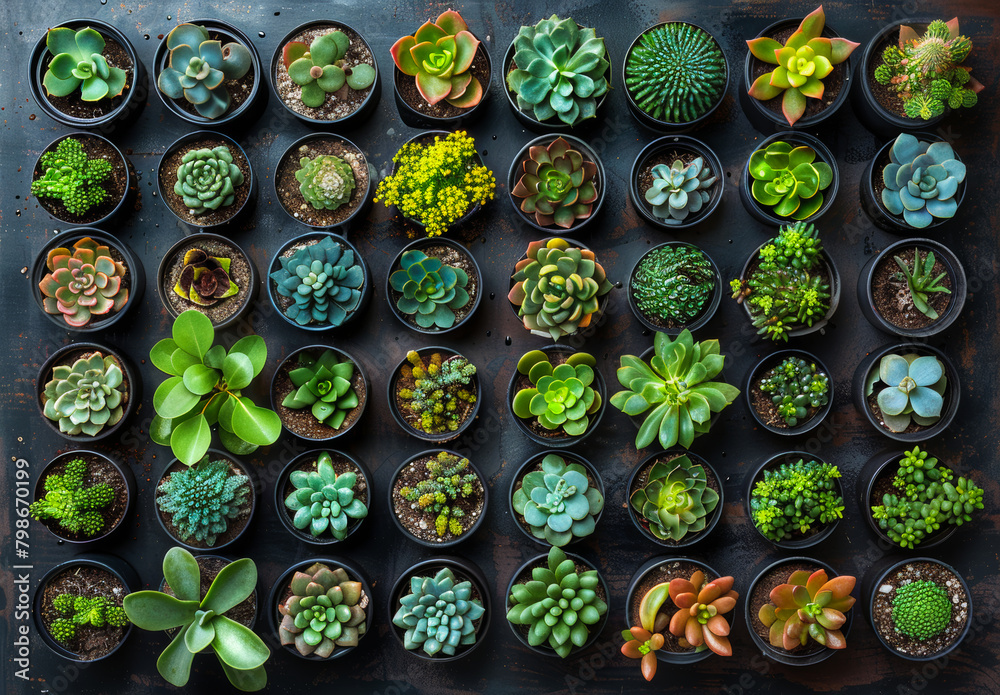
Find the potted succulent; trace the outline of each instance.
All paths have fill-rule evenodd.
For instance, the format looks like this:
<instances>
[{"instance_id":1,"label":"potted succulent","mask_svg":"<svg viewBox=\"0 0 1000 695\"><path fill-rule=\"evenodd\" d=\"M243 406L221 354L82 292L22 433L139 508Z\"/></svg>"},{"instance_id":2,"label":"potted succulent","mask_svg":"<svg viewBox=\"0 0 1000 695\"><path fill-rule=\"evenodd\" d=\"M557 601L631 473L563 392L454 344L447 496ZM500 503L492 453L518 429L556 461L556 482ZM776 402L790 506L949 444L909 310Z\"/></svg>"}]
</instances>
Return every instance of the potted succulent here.
<instances>
[{"instance_id":1,"label":"potted succulent","mask_svg":"<svg viewBox=\"0 0 1000 695\"><path fill-rule=\"evenodd\" d=\"M506 614L507 621L516 638L535 652L547 656L557 656L564 659L587 648L595 642L607 621L609 593L606 583L596 568L578 555L568 554L554 545L547 554L534 557L518 568L507 587ZM568 602L568 606L561 606L562 601Z\"/></svg>"},{"instance_id":2,"label":"potted succulent","mask_svg":"<svg viewBox=\"0 0 1000 695\"><path fill-rule=\"evenodd\" d=\"M840 482L841 473L836 465L818 460L806 452L792 451L773 456L760 465L749 480L745 501L747 514L759 534L780 549L799 549L815 545L831 536L843 516L844 506L843 492Z\"/></svg>"},{"instance_id":3,"label":"potted succulent","mask_svg":"<svg viewBox=\"0 0 1000 695\"><path fill-rule=\"evenodd\" d=\"M433 21L427 20L413 35L399 38L390 49L394 64L394 95L397 108L404 123L415 128L449 127L466 123L482 110L481 105L485 101L492 78L490 57L485 45L470 31L468 25L458 12L448 9Z\"/></svg>"},{"instance_id":4,"label":"potted succulent","mask_svg":"<svg viewBox=\"0 0 1000 695\"><path fill-rule=\"evenodd\" d=\"M722 577L708 565L686 558L669 558L659 557L646 562L630 581L626 603L626 624L632 626L621 633L625 641L621 648L622 654L633 659L639 659L642 676L649 682L654 678L658 661L670 664L689 664L699 662L713 654L731 657L732 649L729 638L733 613L739 594L733 589L734 577Z\"/></svg>"},{"instance_id":5,"label":"potted succulent","mask_svg":"<svg viewBox=\"0 0 1000 695\"><path fill-rule=\"evenodd\" d=\"M515 265L508 298L511 308L521 320L525 328L535 335L551 337L553 341L579 334L584 335L599 324L614 285L607 278L605 271L593 251L578 242L570 242L557 236L542 240L530 242L524 255Z\"/></svg>"},{"instance_id":6,"label":"potted succulent","mask_svg":"<svg viewBox=\"0 0 1000 695\"><path fill-rule=\"evenodd\" d=\"M432 237L439 236L465 223L488 201L494 198L495 180L493 174L484 164L477 151L474 139L464 131L426 131L406 141L393 157L393 164L389 175L379 182L374 201L396 209L399 214L414 225L419 231L407 230L409 237L423 236Z\"/></svg>"},{"instance_id":7,"label":"potted succulent","mask_svg":"<svg viewBox=\"0 0 1000 695\"><path fill-rule=\"evenodd\" d=\"M342 451L307 451L296 457L282 470L274 489L274 501L280 521L289 532L300 540L312 545L331 545L345 540L359 529L369 510L372 496L372 483L366 467L353 457Z\"/></svg>"},{"instance_id":8,"label":"potted succulent","mask_svg":"<svg viewBox=\"0 0 1000 695\"><path fill-rule=\"evenodd\" d=\"M205 314L217 329L225 329L237 323L248 313L257 294L259 279L255 263L236 243L222 236L209 233L200 233L182 239L170 247L162 258L157 271L157 289L161 302L171 317L175 318L185 311L194 310Z\"/></svg>"},{"instance_id":9,"label":"potted succulent","mask_svg":"<svg viewBox=\"0 0 1000 695\"><path fill-rule=\"evenodd\" d=\"M753 641L765 656L782 664L794 666L809 666L828 659L835 651L847 648L846 638L853 621L853 614L850 610L856 600L851 594L856 583L856 577L837 574L829 565L807 557L793 557L780 560L766 567L751 583L744 606L745 616Z\"/></svg>"},{"instance_id":10,"label":"potted succulent","mask_svg":"<svg viewBox=\"0 0 1000 695\"><path fill-rule=\"evenodd\" d=\"M778 235L762 245L748 258L739 277L731 281L732 296L743 308L758 334L776 342L811 334L825 328L839 304L840 292L840 278L832 259L823 246L814 225L801 222L779 227Z\"/></svg>"},{"instance_id":11,"label":"potted succulent","mask_svg":"<svg viewBox=\"0 0 1000 695\"><path fill-rule=\"evenodd\" d=\"M647 222L658 228L669 230L687 229L708 218L721 202L724 185L723 168L715 153L704 143L688 136L676 135L662 137L646 145L636 158L630 176L630 196L633 206Z\"/></svg>"},{"instance_id":12,"label":"potted succulent","mask_svg":"<svg viewBox=\"0 0 1000 695\"><path fill-rule=\"evenodd\" d=\"M512 479L509 495L510 510L520 530L527 536L540 544L561 547L577 542L593 534L599 521L605 505L604 485L600 475L591 463L582 457L568 453L564 455L555 451L549 451L530 456L519 468Z\"/></svg>"},{"instance_id":13,"label":"potted succulent","mask_svg":"<svg viewBox=\"0 0 1000 695\"><path fill-rule=\"evenodd\" d=\"M450 662L467 656L482 643L481 637L487 633L491 617L490 588L485 576L477 566L467 560L443 556L428 559L411 566L395 582L390 593L388 612L393 616L391 632L407 652L425 661ZM436 622L437 631L432 633L431 629Z\"/></svg>"},{"instance_id":14,"label":"potted succulent","mask_svg":"<svg viewBox=\"0 0 1000 695\"><path fill-rule=\"evenodd\" d=\"M266 104L266 88L262 87L263 72L259 55L251 40L237 28L223 20L203 19L180 24L173 28L157 47L154 57L157 93L166 108L180 118L192 124L221 128L247 124L258 117Z\"/></svg>"},{"instance_id":15,"label":"potted succulent","mask_svg":"<svg viewBox=\"0 0 1000 695\"><path fill-rule=\"evenodd\" d=\"M755 127L763 132L812 127L828 122L847 99L851 84L852 68L851 54L860 44L842 38L827 25L824 11L821 5L801 20L796 28L794 20L783 20L771 25L754 39L747 42L749 49L745 62L743 89L750 98L743 98L744 111Z\"/></svg>"},{"instance_id":16,"label":"potted succulent","mask_svg":"<svg viewBox=\"0 0 1000 695\"><path fill-rule=\"evenodd\" d=\"M630 520L643 536L660 545L673 548L688 547L708 537L721 518L724 505L724 493L720 479L712 466L703 458L679 449L672 449L667 451L654 453L638 464L631 473L627 489Z\"/></svg>"},{"instance_id":17,"label":"potted succulent","mask_svg":"<svg viewBox=\"0 0 1000 695\"><path fill-rule=\"evenodd\" d=\"M952 537L957 527L971 521L978 511L984 509L983 498L984 491L969 478L962 477L956 478L953 470L917 446L910 450L879 454L871 458L862 469L858 481L860 504L869 527L882 541L913 551L918 545L923 549L942 545Z\"/></svg>"},{"instance_id":18,"label":"potted succulent","mask_svg":"<svg viewBox=\"0 0 1000 695\"><path fill-rule=\"evenodd\" d=\"M257 570L254 561L246 558L230 563L221 557L204 555L196 558L183 548L175 547L167 551L163 563L164 578L159 591L146 590L127 594L123 604L128 618L140 629L155 631L166 630L173 640L157 659L157 671L169 683L180 688L187 685L194 656L202 652L214 653L231 684L241 691L257 691L265 687L267 680L264 664L271 653L261 638L252 631L257 612Z\"/></svg>"},{"instance_id":19,"label":"potted succulent","mask_svg":"<svg viewBox=\"0 0 1000 695\"><path fill-rule=\"evenodd\" d=\"M596 218L604 199L607 183L603 165L598 154L582 140L568 135L544 135L527 143L513 160L509 171L507 184L511 202L518 211L519 220L538 231L551 231L554 227L569 233L574 233Z\"/></svg>"},{"instance_id":20,"label":"potted succulent","mask_svg":"<svg viewBox=\"0 0 1000 695\"><path fill-rule=\"evenodd\" d=\"M271 61L271 85L281 105L298 119L311 126L345 128L359 125L370 118L379 100L381 88L376 58L370 46L361 34L345 23L329 20L314 20L301 24L292 30L278 43Z\"/></svg>"},{"instance_id":21,"label":"potted succulent","mask_svg":"<svg viewBox=\"0 0 1000 695\"><path fill-rule=\"evenodd\" d=\"M728 66L723 49L711 34L697 25L685 22L664 22L649 28L634 39L626 54L622 76L629 110L640 124L655 131L666 132L686 131L704 124L723 101L728 81Z\"/></svg>"},{"instance_id":22,"label":"potted succulent","mask_svg":"<svg viewBox=\"0 0 1000 695\"><path fill-rule=\"evenodd\" d=\"M35 482L34 501L28 506L28 513L61 541L82 545L104 540L119 530L130 513L136 494L136 482L131 470L103 453L78 449L59 454L46 464Z\"/></svg>"},{"instance_id":23,"label":"potted succulent","mask_svg":"<svg viewBox=\"0 0 1000 695\"><path fill-rule=\"evenodd\" d=\"M277 252L270 265L268 288L269 298L279 315L289 324L308 331L327 331L343 327L353 321L363 312L371 293L371 280L367 265L357 248L344 237L330 233L308 233L286 242Z\"/></svg>"},{"instance_id":24,"label":"potted succulent","mask_svg":"<svg viewBox=\"0 0 1000 695\"><path fill-rule=\"evenodd\" d=\"M813 354L799 350L783 350L769 355L756 364L748 373L744 389L744 394L751 414L761 427L773 433L786 436L794 436L806 433L820 426L833 408L834 384L825 365Z\"/></svg>"},{"instance_id":25,"label":"potted succulent","mask_svg":"<svg viewBox=\"0 0 1000 695\"><path fill-rule=\"evenodd\" d=\"M503 64L507 100L517 119L529 129L551 132L575 127L595 118L610 89L611 71L604 39L598 37L595 28L581 27L571 18L562 19L554 14L531 26L522 26L506 52Z\"/></svg>"},{"instance_id":26,"label":"potted succulent","mask_svg":"<svg viewBox=\"0 0 1000 695\"><path fill-rule=\"evenodd\" d=\"M247 216L255 204L256 180L246 153L235 140L221 133L205 130L186 134L171 144L161 157L157 171L157 188L169 211L183 224L198 230L212 230L238 222Z\"/></svg>"},{"instance_id":27,"label":"potted succulent","mask_svg":"<svg viewBox=\"0 0 1000 695\"><path fill-rule=\"evenodd\" d=\"M859 365L854 374L852 389L855 406L875 429L896 441L919 442L932 438L948 427L956 415L960 393L958 374L950 359L937 348L927 344L905 343L885 346L871 353Z\"/></svg>"},{"instance_id":28,"label":"potted succulent","mask_svg":"<svg viewBox=\"0 0 1000 695\"><path fill-rule=\"evenodd\" d=\"M297 140L285 150L278 162L274 178L275 194L282 207L292 218L313 229L338 229L345 233L363 221L371 207L377 174L362 150L349 140L334 134L311 134Z\"/></svg>"},{"instance_id":29,"label":"potted succulent","mask_svg":"<svg viewBox=\"0 0 1000 695\"><path fill-rule=\"evenodd\" d=\"M119 558L109 555L95 554L77 557L58 564L43 575L32 600L32 613L37 631L43 643L59 656L65 659L85 664L107 658L118 650L131 633L132 624L122 608L124 596L139 583L138 575L133 568Z\"/></svg>"},{"instance_id":30,"label":"potted succulent","mask_svg":"<svg viewBox=\"0 0 1000 695\"><path fill-rule=\"evenodd\" d=\"M145 105L147 89L147 73L133 46L124 33L112 25L95 19L78 19L62 23L49 29L36 44L29 58L28 82L34 101L47 115L63 125L75 128L100 129L106 135L134 120Z\"/></svg>"},{"instance_id":31,"label":"potted succulent","mask_svg":"<svg viewBox=\"0 0 1000 695\"><path fill-rule=\"evenodd\" d=\"M133 307L141 302L145 281L145 273L139 260L126 243L93 228L86 227L68 230L55 236L46 243L35 259L32 269L33 287L32 292L36 302L49 320L64 330L80 333L91 333L106 329L121 320Z\"/></svg>"},{"instance_id":32,"label":"potted succulent","mask_svg":"<svg viewBox=\"0 0 1000 695\"><path fill-rule=\"evenodd\" d=\"M389 486L389 505L395 525L407 537L425 547L449 547L470 538L482 524L488 501L488 487L478 469L468 459L448 450L439 449L421 452L404 462L396 471Z\"/></svg>"},{"instance_id":33,"label":"potted succulent","mask_svg":"<svg viewBox=\"0 0 1000 695\"><path fill-rule=\"evenodd\" d=\"M328 441L339 438L351 430L365 412L370 391L368 377L358 361L343 351L319 345L313 345L294 351L280 363L273 376L271 388L271 404L286 430L302 438L317 441Z\"/></svg>"},{"instance_id":34,"label":"potted succulent","mask_svg":"<svg viewBox=\"0 0 1000 695\"><path fill-rule=\"evenodd\" d=\"M475 365L459 353L444 347L427 347L416 350L410 350L393 371L388 383L387 396L392 414L398 425L408 434L424 441L442 443L456 439L475 419L480 405L481 387Z\"/></svg>"},{"instance_id":35,"label":"potted succulent","mask_svg":"<svg viewBox=\"0 0 1000 695\"><path fill-rule=\"evenodd\" d=\"M749 157L740 180L740 199L747 212L758 221L766 225L777 226L793 221L815 221L831 207L839 188L839 173L835 157L818 138L797 131L776 134L762 141Z\"/></svg>"},{"instance_id":36,"label":"potted succulent","mask_svg":"<svg viewBox=\"0 0 1000 695\"><path fill-rule=\"evenodd\" d=\"M349 655L370 630L373 620L372 592L368 582L357 567L340 561L325 558L300 562L287 569L273 586L268 603L272 632L277 634L284 650L306 660L323 662Z\"/></svg>"},{"instance_id":37,"label":"potted succulent","mask_svg":"<svg viewBox=\"0 0 1000 695\"><path fill-rule=\"evenodd\" d=\"M439 334L453 331L469 321L481 303L483 276L476 259L466 247L456 242L440 238L436 239L417 239L406 246L392 262L386 283L386 296L395 317L410 329L423 334Z\"/></svg>"},{"instance_id":38,"label":"potted succulent","mask_svg":"<svg viewBox=\"0 0 1000 695\"><path fill-rule=\"evenodd\" d=\"M710 257L696 245L684 242L665 242L644 253L634 266L629 278L628 293L629 306L640 323L647 329L677 335L683 330L695 331L707 324L716 313L723 293L721 276L717 267Z\"/></svg>"}]
</instances>

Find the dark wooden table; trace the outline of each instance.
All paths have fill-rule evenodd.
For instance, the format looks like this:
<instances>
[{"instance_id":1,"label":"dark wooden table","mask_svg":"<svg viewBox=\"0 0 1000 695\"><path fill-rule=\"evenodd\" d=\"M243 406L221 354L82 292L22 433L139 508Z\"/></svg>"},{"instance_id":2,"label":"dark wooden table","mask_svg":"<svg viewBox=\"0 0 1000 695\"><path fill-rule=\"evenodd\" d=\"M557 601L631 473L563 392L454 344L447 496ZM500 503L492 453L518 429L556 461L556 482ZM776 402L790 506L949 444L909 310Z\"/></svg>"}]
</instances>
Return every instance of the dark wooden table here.
<instances>
[{"instance_id":1,"label":"dark wooden table","mask_svg":"<svg viewBox=\"0 0 1000 695\"><path fill-rule=\"evenodd\" d=\"M482 566L491 583L495 612L482 649L455 664L427 664L406 653L390 634L387 589L407 566L432 554L401 537L389 517L384 494L393 471L406 457L427 448L394 425L384 399L387 372L409 348L438 342L405 330L392 316L382 290L389 263L406 241L405 230L379 205L352 238L373 270L375 295L356 334L332 340L359 357L373 378L373 400L349 449L374 471L376 491L371 515L358 535L336 550L364 567L375 584L375 628L351 658L317 666L276 650L267 665L271 692L419 693L526 692L606 693L645 688L636 664L618 654L628 580L644 561L663 552L636 532L627 518L625 489L630 468L650 452L635 452L630 420L610 407L599 431L581 450L599 468L608 490L608 507L595 535L576 549L599 566L611 588L611 617L595 646L566 660L539 657L517 643L503 616L504 589L518 564L542 552L516 529L505 500L513 470L536 449L511 423L503 398L518 356L545 342L526 334L504 301L510 268L534 233L518 224L502 185L474 225L456 235L475 254L485 274L486 296L468 330L440 342L460 349L478 365L485 390L478 424L456 446L475 460L493 488L487 523L456 551ZM24 61L48 25L83 15L114 23L132 39L148 69L160 37L180 20L217 16L249 33L266 62L283 34L299 23L318 17L343 20L362 32L376 51L384 86L375 118L348 134L383 173L398 146L416 132L400 123L392 97L389 46L449 4L420 2L144 2L43 0L0 5L0 118L4 119L0 157L3 341L0 489L7 509L0 519L3 566L4 677L6 692L163 693L172 691L154 670L165 636L137 632L112 659L85 668L55 658L33 635L29 683L15 679L11 645L24 621L15 619L14 557L13 461L25 458L34 477L49 458L69 447L44 426L33 402L35 372L49 353L74 339L44 318L31 299L27 266L57 226L28 194L32 164L48 142L64 132L29 99ZM967 266L970 295L963 315L945 337L934 340L957 362L962 378L962 405L954 425L930 445L940 458L971 474L986 491L987 510L934 555L954 565L969 580L975 604L972 633L946 663L915 666L885 652L858 610L847 650L812 668L783 667L763 658L751 641L739 607L730 659L712 658L692 667L662 666L653 687L679 692L736 693L839 691L847 693L1000 693L999 640L992 624L998 609L1000 383L996 324L1000 300L996 277L1000 219L996 174L1000 13L992 0L964 0L948 3L911 0L900 4L841 2L826 5L828 20L841 34L863 43L890 20L960 16L962 30L976 41L971 63L986 88L976 108L949 121L944 130L970 168L968 195L956 218L939 236ZM696 134L716 150L726 169L724 202L709 223L678 238L694 239L716 260L727 279L736 275L749 252L775 231L754 223L739 203L736 187L744 161L761 137L749 124L736 99L746 39L780 18L804 16L815 3L764 1L734 4L720 0L537 3L466 1L458 8L490 50L496 69L518 27L557 10L606 36L616 83L600 124L585 135L607 166L610 187L601 217L581 239L597 251L612 280L625 282L634 262L650 245L674 237L644 225L627 198L628 175L637 152L655 136L639 128L627 111L620 81L623 53L640 30L665 19L694 20L720 38L732 68L728 93L712 122ZM726 410L711 433L693 446L725 477L725 516L713 537L690 554L735 577L742 593L760 568L782 556L756 535L742 510L746 477L755 465L778 451L804 447L839 465L844 473L847 516L833 537L811 552L843 573L862 574L884 554L864 524L853 490L858 470L867 457L891 444L863 421L850 403L850 376L867 352L892 340L874 330L861 315L853 292L859 269L872 254L897 238L875 230L859 208L858 179L882 142L864 130L846 105L824 142L835 152L842 177L838 200L818 225L845 283L841 304L827 333L793 343L815 352L829 365L838 391L832 415L816 436L791 442L754 428L742 399ZM138 363L171 326L153 286L161 254L184 234L153 191L156 165L167 144L193 128L170 114L153 94L137 124L114 137L141 174L141 208L111 232L127 240L146 266L147 285L142 307L97 339L122 349ZM142 491L125 539L105 549L131 562L147 587L159 583L162 555L172 544L153 520L152 488L172 455L146 439L153 390L163 377L144 361L140 368L146 395L123 438L99 447L131 465ZM280 243L307 230L289 220L273 197L272 178L278 155L307 128L284 113L271 95L266 113L239 137L261 182L254 220L232 233L263 272ZM284 462L309 447L285 435L276 444L250 458L265 485L252 533L228 555L255 559L263 592L291 564L318 554L281 529L271 501L273 483ZM497 68L488 111L471 129L487 164L503 182L514 153L533 135L520 127L508 109ZM614 292L607 321L586 344L611 384L620 354L640 354L650 343L619 289ZM720 338L730 381L738 383L753 362L776 348L753 339L740 307L727 299L701 337ZM288 326L263 303L250 324L270 348L259 398L281 357L316 338ZM47 569L73 555L37 524L30 525L31 590ZM229 689L214 659L202 655L195 663L190 692Z\"/></svg>"}]
</instances>

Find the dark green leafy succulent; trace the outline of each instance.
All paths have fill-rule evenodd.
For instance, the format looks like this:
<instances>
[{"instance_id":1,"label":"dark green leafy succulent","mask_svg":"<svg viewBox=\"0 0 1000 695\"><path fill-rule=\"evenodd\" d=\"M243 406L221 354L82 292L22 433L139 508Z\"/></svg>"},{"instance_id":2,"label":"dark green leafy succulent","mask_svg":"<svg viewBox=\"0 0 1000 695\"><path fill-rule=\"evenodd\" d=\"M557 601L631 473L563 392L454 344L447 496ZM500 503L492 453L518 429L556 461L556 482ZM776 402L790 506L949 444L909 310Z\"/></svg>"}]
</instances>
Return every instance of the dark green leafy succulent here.
<instances>
[{"instance_id":1,"label":"dark green leafy succulent","mask_svg":"<svg viewBox=\"0 0 1000 695\"><path fill-rule=\"evenodd\" d=\"M446 566L433 577L410 576L410 593L399 599L399 606L392 620L393 624L405 630L403 641L404 648L408 650L421 650L429 656L454 656L458 648L475 644L478 636L479 621L486 613L480 599L472 598L473 584L468 580L459 582L453 571Z\"/></svg>"},{"instance_id":2,"label":"dark green leafy succulent","mask_svg":"<svg viewBox=\"0 0 1000 695\"><path fill-rule=\"evenodd\" d=\"M796 462L782 464L776 468L765 469L761 480L756 481L750 497L751 518L758 530L771 541L779 542L804 536L822 525L837 521L843 517L844 504L836 480L842 476L835 465L814 460L806 461L801 459Z\"/></svg>"},{"instance_id":3,"label":"dark green leafy succulent","mask_svg":"<svg viewBox=\"0 0 1000 695\"><path fill-rule=\"evenodd\" d=\"M824 372L820 371L815 363L810 363L801 358L792 356L785 359L775 367L767 371L758 384L761 391L769 395L779 414L788 427L794 427L809 418L809 408L819 408L829 403L829 376Z\"/></svg>"},{"instance_id":4,"label":"dark green leafy succulent","mask_svg":"<svg viewBox=\"0 0 1000 695\"><path fill-rule=\"evenodd\" d=\"M930 296L940 293L951 295L951 291L941 283L948 275L947 271L935 277L931 274L937 260L933 251L929 251L921 258L919 248L914 248L913 270L898 256L893 256L894 260L901 269L901 273L896 273L897 278L906 282L909 293L915 308L930 319L935 320L939 318L937 311L929 304Z\"/></svg>"},{"instance_id":5,"label":"dark green leafy succulent","mask_svg":"<svg viewBox=\"0 0 1000 695\"><path fill-rule=\"evenodd\" d=\"M366 633L367 612L370 608L370 597L365 594L361 581L352 581L344 568L330 566L317 562L302 572L295 572L289 586L291 594L277 607L281 617L279 635L282 645L293 646L302 656L330 657L338 647L353 647L358 645L360 637Z\"/></svg>"},{"instance_id":6,"label":"dark green leafy succulent","mask_svg":"<svg viewBox=\"0 0 1000 695\"><path fill-rule=\"evenodd\" d=\"M720 500L719 494L707 485L707 472L703 466L693 463L687 455L668 460L657 460L648 471L645 486L634 491L630 497L630 504L646 523L648 530L658 539L679 542L689 535L703 531Z\"/></svg>"},{"instance_id":7,"label":"dark green leafy succulent","mask_svg":"<svg viewBox=\"0 0 1000 695\"><path fill-rule=\"evenodd\" d=\"M58 27L47 30L46 47L53 57L43 77L43 84L49 96L66 97L80 89L83 102L94 102L119 96L123 92L128 76L126 71L110 65L103 54L106 42L99 32L88 26L78 31L65 27Z\"/></svg>"},{"instance_id":8,"label":"dark green leafy succulent","mask_svg":"<svg viewBox=\"0 0 1000 695\"><path fill-rule=\"evenodd\" d=\"M276 259L281 268L270 274L270 278L275 282L277 295L291 300L291 304L283 309L286 316L300 326L319 325L339 326L360 306L365 280L365 273L353 250L336 241L329 235L324 237L317 243L301 247L289 256L280 256Z\"/></svg>"},{"instance_id":9,"label":"dark green leafy succulent","mask_svg":"<svg viewBox=\"0 0 1000 695\"><path fill-rule=\"evenodd\" d=\"M604 498L599 489L590 485L586 468L578 463L567 463L563 457L556 454L548 454L542 459L540 471L532 470L525 475L512 496L512 506L528 526L532 535L554 546L564 546L576 539L582 538L593 533L596 526L596 517L604 508Z\"/></svg>"},{"instance_id":10,"label":"dark green leafy succulent","mask_svg":"<svg viewBox=\"0 0 1000 695\"><path fill-rule=\"evenodd\" d=\"M754 200L770 208L778 217L804 220L815 214L824 205L823 191L833 183L833 170L829 163L816 160L818 154L809 146L794 146L782 141L776 141L753 153L749 161L748 170L752 178L751 193Z\"/></svg>"},{"instance_id":11,"label":"dark green leafy succulent","mask_svg":"<svg viewBox=\"0 0 1000 695\"><path fill-rule=\"evenodd\" d=\"M532 386L518 391L512 400L512 410L517 417L528 420L537 419L538 424L548 430L560 430L570 436L579 436L585 433L590 425L590 417L600 410L602 399L601 394L592 386L595 376L596 359L588 353L578 352L571 355L561 364L554 366L544 351L534 350L522 356L517 365L518 372L529 377Z\"/></svg>"},{"instance_id":12,"label":"dark green leafy succulent","mask_svg":"<svg viewBox=\"0 0 1000 695\"><path fill-rule=\"evenodd\" d=\"M329 531L336 540L345 540L350 520L360 520L367 516L368 508L356 495L357 474L351 471L337 475L333 467L331 454L322 451L317 460L315 470L309 471L297 470L290 473L289 482L296 489L286 497L284 504L287 509L294 512L293 525L300 530L308 530L315 537L319 538Z\"/></svg>"},{"instance_id":13,"label":"dark green leafy succulent","mask_svg":"<svg viewBox=\"0 0 1000 695\"><path fill-rule=\"evenodd\" d=\"M402 313L413 316L417 325L423 328L452 328L456 319L455 312L470 303L470 296L467 290L470 278L464 269L443 263L439 258L428 256L417 248L405 251L400 260L400 268L391 274L389 280L392 289L402 294L395 304Z\"/></svg>"},{"instance_id":14,"label":"dark green leafy succulent","mask_svg":"<svg viewBox=\"0 0 1000 695\"><path fill-rule=\"evenodd\" d=\"M85 488L83 484L88 471L87 463L80 457L66 463L63 474L51 474L45 477L44 484L45 496L31 503L28 510L32 517L39 521L49 519L58 520L59 527L69 533L92 537L97 535L104 529L104 520L101 512L109 506L116 496L114 490L108 483L99 483Z\"/></svg>"},{"instance_id":15,"label":"dark green leafy succulent","mask_svg":"<svg viewBox=\"0 0 1000 695\"><path fill-rule=\"evenodd\" d=\"M630 290L640 312L646 316L679 325L691 323L700 316L715 290L715 279L712 265L705 254L696 247L684 245L665 246L649 251L636 266L631 282Z\"/></svg>"},{"instance_id":16,"label":"dark green leafy succulent","mask_svg":"<svg viewBox=\"0 0 1000 695\"><path fill-rule=\"evenodd\" d=\"M307 351L300 352L297 361L299 366L289 371L289 379L295 388L283 399L281 405L294 410L309 408L316 420L334 429L340 429L347 415L359 405L359 396L351 384L354 374L355 365L348 360L338 361L337 355L331 350L326 350L317 358Z\"/></svg>"}]
</instances>

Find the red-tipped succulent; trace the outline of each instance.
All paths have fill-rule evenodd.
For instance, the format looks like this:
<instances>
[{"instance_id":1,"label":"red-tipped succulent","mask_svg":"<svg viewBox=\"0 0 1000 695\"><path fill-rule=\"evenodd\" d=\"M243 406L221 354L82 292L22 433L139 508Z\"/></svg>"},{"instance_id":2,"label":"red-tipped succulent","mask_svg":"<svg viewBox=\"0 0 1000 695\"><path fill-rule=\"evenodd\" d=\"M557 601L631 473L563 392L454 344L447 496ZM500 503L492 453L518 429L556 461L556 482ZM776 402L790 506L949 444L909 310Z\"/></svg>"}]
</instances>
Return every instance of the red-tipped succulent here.
<instances>
[{"instance_id":1,"label":"red-tipped succulent","mask_svg":"<svg viewBox=\"0 0 1000 695\"><path fill-rule=\"evenodd\" d=\"M99 244L88 236L75 242L72 250L62 247L51 250L47 258L47 267L49 271L39 283L45 311L50 314L61 315L67 324L76 328L86 326L94 316L101 316L121 310L128 300L129 290L121 285L128 269L113 258L109 247Z\"/></svg>"},{"instance_id":2,"label":"red-tipped succulent","mask_svg":"<svg viewBox=\"0 0 1000 695\"><path fill-rule=\"evenodd\" d=\"M852 576L839 576L829 580L826 571L821 569L811 573L805 570L797 570L790 575L787 583L775 587L770 594L770 603L763 605L758 614L760 621L769 628L769 641L772 646L790 651L807 644L810 639L830 649L845 649L846 641L841 628L846 622L846 613L855 604L855 599L850 595L856 583L856 578Z\"/></svg>"},{"instance_id":3,"label":"red-tipped succulent","mask_svg":"<svg viewBox=\"0 0 1000 695\"><path fill-rule=\"evenodd\" d=\"M448 10L440 15L435 22L426 21L413 36L400 37L391 48L391 53L396 66L402 73L415 77L415 85L422 97L432 105L444 100L449 104L458 108L471 108L481 101L484 91L482 84L471 74L471 65L480 44L458 12Z\"/></svg>"},{"instance_id":4,"label":"red-tipped succulent","mask_svg":"<svg viewBox=\"0 0 1000 695\"><path fill-rule=\"evenodd\" d=\"M562 137L558 137L546 146L536 145L529 148L529 157L522 162L522 174L511 192L514 197L522 199L519 208L527 214L532 215L539 226L556 226L566 229L573 227L580 220L589 218L598 195L596 178L597 166L595 162L586 159L580 151L573 149L570 143Z\"/></svg>"}]
</instances>

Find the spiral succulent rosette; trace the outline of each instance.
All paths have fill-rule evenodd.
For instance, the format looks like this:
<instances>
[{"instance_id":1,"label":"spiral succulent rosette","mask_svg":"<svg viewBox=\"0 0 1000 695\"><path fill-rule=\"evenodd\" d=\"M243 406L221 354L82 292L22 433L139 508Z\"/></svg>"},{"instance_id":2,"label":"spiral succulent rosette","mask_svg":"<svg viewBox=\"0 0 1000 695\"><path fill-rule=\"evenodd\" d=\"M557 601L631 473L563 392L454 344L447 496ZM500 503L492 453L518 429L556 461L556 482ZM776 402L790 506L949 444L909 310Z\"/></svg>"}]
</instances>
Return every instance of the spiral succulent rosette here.
<instances>
[{"instance_id":1,"label":"spiral succulent rosette","mask_svg":"<svg viewBox=\"0 0 1000 695\"><path fill-rule=\"evenodd\" d=\"M882 179L885 187L882 191L881 200L886 209L893 215L900 216L912 228L923 228L953 217L958 209L957 197L960 186L966 179L966 166L957 157L952 147L946 142L930 142L918 139L913 135L905 133L898 136L889 151L890 163L882 170Z\"/></svg>"},{"instance_id":2,"label":"spiral succulent rosette","mask_svg":"<svg viewBox=\"0 0 1000 695\"><path fill-rule=\"evenodd\" d=\"M520 164L520 176L511 191L513 197L520 200L519 209L534 220L541 227L557 226L564 229L569 229L590 218L599 193L598 186L604 183L598 179L598 165L584 153L578 150L565 138L557 137L547 145L538 144L528 147L528 156Z\"/></svg>"},{"instance_id":3,"label":"spiral succulent rosette","mask_svg":"<svg viewBox=\"0 0 1000 695\"><path fill-rule=\"evenodd\" d=\"M78 328L88 325L94 318L116 313L124 307L129 298L129 289L122 286L128 268L113 258L109 247L86 237L74 243L72 251L63 247L55 248L48 253L46 264L48 272L38 284L43 296L43 306L47 313L62 316L67 325Z\"/></svg>"}]
</instances>

